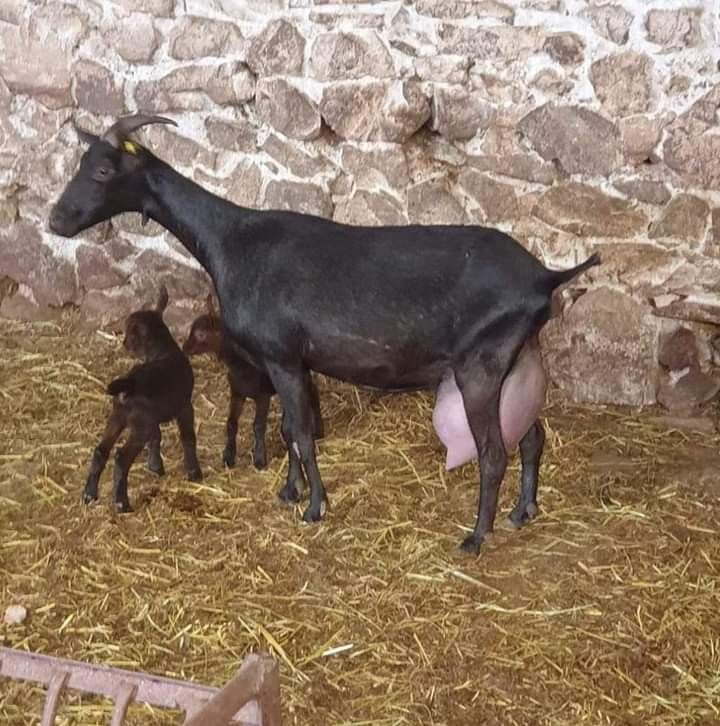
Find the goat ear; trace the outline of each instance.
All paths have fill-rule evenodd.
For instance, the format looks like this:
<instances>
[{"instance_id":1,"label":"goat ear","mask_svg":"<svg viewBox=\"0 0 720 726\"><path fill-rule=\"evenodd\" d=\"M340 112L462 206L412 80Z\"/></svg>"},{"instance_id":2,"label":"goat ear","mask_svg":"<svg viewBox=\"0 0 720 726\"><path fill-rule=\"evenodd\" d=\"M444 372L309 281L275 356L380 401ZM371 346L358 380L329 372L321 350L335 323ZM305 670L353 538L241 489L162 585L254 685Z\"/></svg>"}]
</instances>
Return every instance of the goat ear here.
<instances>
[{"instance_id":1,"label":"goat ear","mask_svg":"<svg viewBox=\"0 0 720 726\"><path fill-rule=\"evenodd\" d=\"M208 293L206 300L206 309L207 313L214 316L216 314L213 299L212 293Z\"/></svg>"},{"instance_id":2,"label":"goat ear","mask_svg":"<svg viewBox=\"0 0 720 726\"><path fill-rule=\"evenodd\" d=\"M85 143L90 145L97 141L99 138L98 136L89 132L74 124L75 129L77 134L81 141Z\"/></svg>"},{"instance_id":3,"label":"goat ear","mask_svg":"<svg viewBox=\"0 0 720 726\"><path fill-rule=\"evenodd\" d=\"M159 292L158 299L156 304L155 309L158 313L162 314L166 308L168 303L168 293L165 285L162 284Z\"/></svg>"}]
</instances>

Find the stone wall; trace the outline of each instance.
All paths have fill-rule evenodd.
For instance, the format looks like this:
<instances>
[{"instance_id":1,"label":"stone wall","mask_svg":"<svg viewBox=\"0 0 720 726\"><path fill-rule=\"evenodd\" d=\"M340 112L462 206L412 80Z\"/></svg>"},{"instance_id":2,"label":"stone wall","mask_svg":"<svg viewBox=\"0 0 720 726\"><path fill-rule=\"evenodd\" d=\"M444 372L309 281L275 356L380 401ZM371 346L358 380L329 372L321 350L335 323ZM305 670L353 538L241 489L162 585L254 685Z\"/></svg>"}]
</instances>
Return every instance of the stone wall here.
<instances>
[{"instance_id":1,"label":"stone wall","mask_svg":"<svg viewBox=\"0 0 720 726\"><path fill-rule=\"evenodd\" d=\"M714 0L423 0L349 3L320 0L1 0L0 25L0 314L17 317L52 317L74 308L88 324L111 324L140 300L150 299L160 278L168 280L176 321L187 321L192 301L202 299L208 282L178 244L156 227L140 228L138 215L125 215L68 242L45 231L48 210L82 154L71 120L98 132L122 112L163 112L178 120L178 130L154 127L141 133L142 142L197 181L243 205L304 211L352 223L480 223L508 231L551 266L568 266L599 249L605 261L567 293L565 311L545 329L546 357L554 380L577 400L691 406L714 393L714 325L720 322L720 21Z\"/></svg>"}]
</instances>

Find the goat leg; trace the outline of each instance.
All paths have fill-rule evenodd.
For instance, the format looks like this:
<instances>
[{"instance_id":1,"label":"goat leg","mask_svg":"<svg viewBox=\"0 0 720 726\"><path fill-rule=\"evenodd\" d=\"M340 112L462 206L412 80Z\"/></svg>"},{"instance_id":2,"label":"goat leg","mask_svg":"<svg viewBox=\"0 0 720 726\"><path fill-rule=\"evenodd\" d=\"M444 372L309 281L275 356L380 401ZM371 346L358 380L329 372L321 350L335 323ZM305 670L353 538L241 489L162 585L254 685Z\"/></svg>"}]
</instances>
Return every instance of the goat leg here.
<instances>
[{"instance_id":1,"label":"goat leg","mask_svg":"<svg viewBox=\"0 0 720 726\"><path fill-rule=\"evenodd\" d=\"M125 417L122 411L118 406L114 406L106 424L106 427L101 440L94 450L82 495L82 503L87 504L97 501L99 480L111 451L126 425Z\"/></svg>"},{"instance_id":2,"label":"goat leg","mask_svg":"<svg viewBox=\"0 0 720 726\"><path fill-rule=\"evenodd\" d=\"M308 384L311 397L311 401L313 413L313 432L315 440L323 439L325 435L324 428L324 424L321 411L319 395L317 387L312 380L309 373L308 375Z\"/></svg>"},{"instance_id":3,"label":"goat leg","mask_svg":"<svg viewBox=\"0 0 720 726\"><path fill-rule=\"evenodd\" d=\"M288 472L286 482L278 493L278 497L281 503L291 505L300 502L305 488L305 481L300 460L293 446L292 436L288 419L283 409L281 425L281 432L288 451Z\"/></svg>"},{"instance_id":4,"label":"goat leg","mask_svg":"<svg viewBox=\"0 0 720 726\"><path fill-rule=\"evenodd\" d=\"M545 440L545 433L541 421L537 420L519 443L521 459L521 485L517 503L507 518L508 524L514 528L518 528L535 517L538 511L537 502L537 494L539 467Z\"/></svg>"},{"instance_id":5,"label":"goat leg","mask_svg":"<svg viewBox=\"0 0 720 726\"><path fill-rule=\"evenodd\" d=\"M238 420L241 414L244 404L245 398L237 394L231 390L231 399L226 424L226 441L223 453L223 462L226 467L233 468L236 462L236 442L238 427Z\"/></svg>"},{"instance_id":6,"label":"goat leg","mask_svg":"<svg viewBox=\"0 0 720 726\"><path fill-rule=\"evenodd\" d=\"M253 426L254 440L253 459L253 463L256 469L264 469L267 465L267 457L265 440L268 414L270 403L270 395L263 394L255 398L255 416Z\"/></svg>"},{"instance_id":7,"label":"goat leg","mask_svg":"<svg viewBox=\"0 0 720 726\"><path fill-rule=\"evenodd\" d=\"M116 452L113 479L113 503L118 513L128 513L133 511L129 501L127 490L128 482L128 473L133 463L142 450L146 442L146 438L138 430L133 430L126 444Z\"/></svg>"},{"instance_id":8,"label":"goat leg","mask_svg":"<svg viewBox=\"0 0 720 726\"><path fill-rule=\"evenodd\" d=\"M197 457L196 446L196 438L194 426L194 413L191 402L188 404L176 419L179 431L184 457L184 464L188 480L195 482L201 481L203 477Z\"/></svg>"},{"instance_id":9,"label":"goat leg","mask_svg":"<svg viewBox=\"0 0 720 726\"><path fill-rule=\"evenodd\" d=\"M150 472L160 477L164 476L165 474L164 466L161 454L161 433L158 426L152 437L148 442L147 446L148 454L147 467Z\"/></svg>"},{"instance_id":10,"label":"goat leg","mask_svg":"<svg viewBox=\"0 0 720 726\"><path fill-rule=\"evenodd\" d=\"M502 384L523 341L518 339L523 332L520 328L514 337L495 340L490 336L476 344L454 369L455 378L462 395L464 407L479 456L480 488L477 517L473 532L461 543L461 548L468 553L477 554L486 535L492 532L496 513L499 490L507 465L507 456L500 425L500 401Z\"/></svg>"},{"instance_id":11,"label":"goat leg","mask_svg":"<svg viewBox=\"0 0 720 726\"><path fill-rule=\"evenodd\" d=\"M294 453L299 457L310 487L310 501L303 515L304 522L318 522L323 516L323 507L327 507L327 495L317 466L313 430L313 414L308 372L302 369L288 368L274 364L267 363L267 369L273 384L280 397L289 436L284 436L290 457Z\"/></svg>"}]
</instances>

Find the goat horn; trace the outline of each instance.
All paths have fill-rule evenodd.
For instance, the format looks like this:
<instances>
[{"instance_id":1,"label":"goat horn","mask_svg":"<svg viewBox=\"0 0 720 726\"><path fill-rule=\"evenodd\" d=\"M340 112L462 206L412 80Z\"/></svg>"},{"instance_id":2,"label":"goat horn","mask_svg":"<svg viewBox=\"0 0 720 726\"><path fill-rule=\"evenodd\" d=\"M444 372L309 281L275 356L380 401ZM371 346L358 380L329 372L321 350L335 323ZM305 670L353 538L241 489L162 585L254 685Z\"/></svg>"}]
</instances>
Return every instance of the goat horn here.
<instances>
[{"instance_id":1,"label":"goat horn","mask_svg":"<svg viewBox=\"0 0 720 726\"><path fill-rule=\"evenodd\" d=\"M119 119L103 134L102 139L118 149L122 140L135 130L145 125L157 123L177 125L174 120L160 116L149 116L141 114L130 115Z\"/></svg>"},{"instance_id":2,"label":"goat horn","mask_svg":"<svg viewBox=\"0 0 720 726\"><path fill-rule=\"evenodd\" d=\"M211 315L216 315L215 310L213 298L212 293L208 293L206 300L206 309L207 313Z\"/></svg>"},{"instance_id":3,"label":"goat horn","mask_svg":"<svg viewBox=\"0 0 720 726\"><path fill-rule=\"evenodd\" d=\"M164 283L160 287L158 297L155 308L156 311L162 314L166 308L169 300L167 289Z\"/></svg>"}]
</instances>

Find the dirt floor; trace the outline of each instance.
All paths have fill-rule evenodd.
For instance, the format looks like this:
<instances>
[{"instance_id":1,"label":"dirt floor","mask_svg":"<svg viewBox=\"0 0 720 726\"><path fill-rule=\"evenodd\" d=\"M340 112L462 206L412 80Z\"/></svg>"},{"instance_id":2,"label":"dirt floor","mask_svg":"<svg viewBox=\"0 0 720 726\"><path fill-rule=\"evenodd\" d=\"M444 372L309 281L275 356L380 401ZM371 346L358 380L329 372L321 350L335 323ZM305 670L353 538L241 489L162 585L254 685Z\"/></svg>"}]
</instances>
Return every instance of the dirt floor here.
<instances>
[{"instance_id":1,"label":"dirt floor","mask_svg":"<svg viewBox=\"0 0 720 726\"><path fill-rule=\"evenodd\" d=\"M446 474L443 453L431 427L431 399L428 395L380 396L321 380L327 438L319 444L319 460L332 507L321 525L305 526L300 513L275 504L285 471L275 401L268 431L270 466L262 473L251 468L249 445L250 404L241 419L238 468L225 472L220 460L227 395L224 371L213 359L197 359L196 413L204 483L185 482L176 430L165 426L163 448L167 477L157 480L139 463L132 469L129 492L137 512L119 517L109 510L110 470L102 477L102 504L88 510L78 503L87 465L108 408L104 384L131 364L112 335L78 335L51 324L0 322L0 609L19 602L30 610L25 624L0 627L0 642L12 647L222 685L249 651L268 649L281 663L283 712L287 724L720 724L720 438L714 433L687 433L653 422L658 411L637 412L550 402L545 412L548 438L541 474L539 519L519 532L499 529L475 560L456 547L475 518L478 479L473 464ZM0 723L38 724L43 692L19 682L0 681ZM59 724L107 724L110 703L75 697L65 699ZM128 724L177 723L177 715L134 706ZM517 491L518 463L514 458L501 493L501 513L509 511Z\"/></svg>"}]
</instances>

